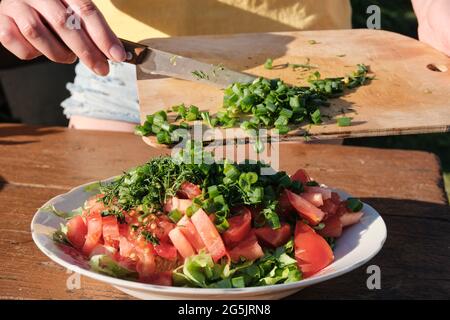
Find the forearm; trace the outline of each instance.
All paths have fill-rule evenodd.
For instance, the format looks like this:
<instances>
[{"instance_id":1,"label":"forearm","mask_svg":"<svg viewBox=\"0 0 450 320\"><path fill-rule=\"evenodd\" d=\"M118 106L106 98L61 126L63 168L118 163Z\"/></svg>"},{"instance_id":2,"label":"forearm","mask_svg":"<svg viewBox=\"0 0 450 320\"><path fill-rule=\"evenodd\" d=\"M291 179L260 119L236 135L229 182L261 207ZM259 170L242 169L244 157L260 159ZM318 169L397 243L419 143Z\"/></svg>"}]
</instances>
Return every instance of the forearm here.
<instances>
[{"instance_id":1,"label":"forearm","mask_svg":"<svg viewBox=\"0 0 450 320\"><path fill-rule=\"evenodd\" d=\"M419 25L418 31L420 40L429 44L450 56L450 1L446 0L411 0L417 17Z\"/></svg>"}]
</instances>

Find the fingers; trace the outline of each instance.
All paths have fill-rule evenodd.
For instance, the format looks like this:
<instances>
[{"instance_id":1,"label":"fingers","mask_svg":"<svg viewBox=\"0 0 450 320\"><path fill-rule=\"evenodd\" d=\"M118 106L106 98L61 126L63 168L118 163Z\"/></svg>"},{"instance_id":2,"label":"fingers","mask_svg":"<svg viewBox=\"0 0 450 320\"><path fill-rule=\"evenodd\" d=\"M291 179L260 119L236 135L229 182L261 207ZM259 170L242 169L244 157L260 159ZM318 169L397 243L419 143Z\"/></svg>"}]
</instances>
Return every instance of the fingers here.
<instances>
[{"instance_id":1,"label":"fingers","mask_svg":"<svg viewBox=\"0 0 450 320\"><path fill-rule=\"evenodd\" d=\"M102 14L91 0L65 0L65 2L79 14L84 24L84 28L94 43L108 58L117 62L122 62L126 60L126 53L121 43L110 28Z\"/></svg>"},{"instance_id":2,"label":"fingers","mask_svg":"<svg viewBox=\"0 0 450 320\"><path fill-rule=\"evenodd\" d=\"M7 16L0 14L0 43L8 50L18 57L23 60L30 60L36 58L42 54L37 50L23 37L13 19Z\"/></svg>"},{"instance_id":3,"label":"fingers","mask_svg":"<svg viewBox=\"0 0 450 320\"><path fill-rule=\"evenodd\" d=\"M106 57L94 43L84 29L76 23L72 25L68 24L69 19L78 19L78 16L73 16L74 12L68 10L60 1L52 1L32 0L30 2L33 7L42 14L42 15L68 47L76 54L85 65L97 74L103 76L109 73L109 66Z\"/></svg>"},{"instance_id":4,"label":"fingers","mask_svg":"<svg viewBox=\"0 0 450 320\"><path fill-rule=\"evenodd\" d=\"M37 50L50 59L50 60L61 63L74 63L75 58L72 52L51 33L41 20L38 13L33 8L22 2L12 2L8 5L4 7L3 13L13 19L23 38Z\"/></svg>"}]
</instances>

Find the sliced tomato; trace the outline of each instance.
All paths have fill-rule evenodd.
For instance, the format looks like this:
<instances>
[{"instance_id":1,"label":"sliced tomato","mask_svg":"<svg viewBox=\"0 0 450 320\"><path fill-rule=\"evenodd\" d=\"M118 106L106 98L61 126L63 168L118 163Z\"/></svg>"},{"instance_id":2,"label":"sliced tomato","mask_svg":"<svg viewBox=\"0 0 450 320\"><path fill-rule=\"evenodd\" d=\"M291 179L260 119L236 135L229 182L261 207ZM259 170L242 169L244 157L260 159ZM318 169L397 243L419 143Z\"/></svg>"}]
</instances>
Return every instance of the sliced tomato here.
<instances>
[{"instance_id":1,"label":"sliced tomato","mask_svg":"<svg viewBox=\"0 0 450 320\"><path fill-rule=\"evenodd\" d=\"M101 195L97 195L93 197L86 201L85 205L84 216L86 216L92 213L100 213L105 210L105 206L101 200L99 199L103 196Z\"/></svg>"},{"instance_id":2,"label":"sliced tomato","mask_svg":"<svg viewBox=\"0 0 450 320\"><path fill-rule=\"evenodd\" d=\"M173 229L169 232L169 237L175 247L183 258L187 258L187 257L195 255L195 251L194 249L186 238L178 227Z\"/></svg>"},{"instance_id":3,"label":"sliced tomato","mask_svg":"<svg viewBox=\"0 0 450 320\"><path fill-rule=\"evenodd\" d=\"M277 229L273 229L269 226L253 229L258 239L263 245L271 247L276 248L283 245L288 242L291 237L291 228L289 224L285 223L281 223L281 227Z\"/></svg>"},{"instance_id":4,"label":"sliced tomato","mask_svg":"<svg viewBox=\"0 0 450 320\"><path fill-rule=\"evenodd\" d=\"M197 252L205 248L205 243L204 245L203 241L195 228L195 227L191 221L187 216L183 216L182 219L179 220L177 224L178 227L189 242L192 246Z\"/></svg>"},{"instance_id":5,"label":"sliced tomato","mask_svg":"<svg viewBox=\"0 0 450 320\"><path fill-rule=\"evenodd\" d=\"M185 214L188 207L192 206L192 200L186 199L180 199L176 197L171 197L173 198L168 199L163 208L165 212L169 212L175 209L178 209L181 213Z\"/></svg>"},{"instance_id":6,"label":"sliced tomato","mask_svg":"<svg viewBox=\"0 0 450 320\"><path fill-rule=\"evenodd\" d=\"M119 245L119 251L121 256L127 258L133 253L135 245L124 236L120 236Z\"/></svg>"},{"instance_id":7,"label":"sliced tomato","mask_svg":"<svg viewBox=\"0 0 450 320\"><path fill-rule=\"evenodd\" d=\"M87 216L87 231L86 240L83 246L82 251L85 255L89 256L94 248L100 241L102 234L102 218L99 212L94 212Z\"/></svg>"},{"instance_id":8,"label":"sliced tomato","mask_svg":"<svg viewBox=\"0 0 450 320\"><path fill-rule=\"evenodd\" d=\"M305 186L305 188L304 188L306 192L317 193L323 194L322 195L323 200L329 199L332 197L332 193L331 189L317 186Z\"/></svg>"},{"instance_id":9,"label":"sliced tomato","mask_svg":"<svg viewBox=\"0 0 450 320\"><path fill-rule=\"evenodd\" d=\"M319 207L323 205L323 197L321 193L317 192L312 192L308 191L301 194L302 199L303 198L314 205L314 206Z\"/></svg>"},{"instance_id":10,"label":"sliced tomato","mask_svg":"<svg viewBox=\"0 0 450 320\"><path fill-rule=\"evenodd\" d=\"M301 182L302 184L306 184L306 183L311 181L311 179L305 170L301 169L299 169L291 176L291 180Z\"/></svg>"},{"instance_id":11,"label":"sliced tomato","mask_svg":"<svg viewBox=\"0 0 450 320\"><path fill-rule=\"evenodd\" d=\"M311 227L300 221L298 221L296 225L294 243L295 255L298 265L302 272L305 278L310 277L330 264L335 259L332 251L325 239L316 233Z\"/></svg>"},{"instance_id":12,"label":"sliced tomato","mask_svg":"<svg viewBox=\"0 0 450 320\"><path fill-rule=\"evenodd\" d=\"M355 224L359 222L363 215L363 212L348 212L340 216L340 220L344 228L345 227Z\"/></svg>"},{"instance_id":13,"label":"sliced tomato","mask_svg":"<svg viewBox=\"0 0 450 320\"><path fill-rule=\"evenodd\" d=\"M83 248L84 243L85 243L87 232L88 232L87 227L82 217L80 216L75 216L67 222L67 237L70 242L75 248L79 249Z\"/></svg>"},{"instance_id":14,"label":"sliced tomato","mask_svg":"<svg viewBox=\"0 0 450 320\"><path fill-rule=\"evenodd\" d=\"M289 200L291 204L296 210L301 217L309 221L311 224L316 225L323 219L325 215L324 212L300 196L288 190L285 190L288 196Z\"/></svg>"},{"instance_id":15,"label":"sliced tomato","mask_svg":"<svg viewBox=\"0 0 450 320\"><path fill-rule=\"evenodd\" d=\"M156 254L165 259L173 261L177 259L177 249L172 245L166 242L160 242L160 244L154 246L154 248L156 252Z\"/></svg>"},{"instance_id":16,"label":"sliced tomato","mask_svg":"<svg viewBox=\"0 0 450 320\"><path fill-rule=\"evenodd\" d=\"M329 217L325 220L322 222L326 225L325 226L324 228L318 231L318 233L324 237L332 237L336 238L340 237L342 233L343 225L339 216L335 215Z\"/></svg>"},{"instance_id":17,"label":"sliced tomato","mask_svg":"<svg viewBox=\"0 0 450 320\"><path fill-rule=\"evenodd\" d=\"M287 193L283 192L280 196L278 200L278 204L276 210L278 214L284 217L287 217L294 209L291 204L287 195Z\"/></svg>"},{"instance_id":18,"label":"sliced tomato","mask_svg":"<svg viewBox=\"0 0 450 320\"><path fill-rule=\"evenodd\" d=\"M323 204L320 208L321 210L327 214L327 216L332 216L336 214L338 209L339 205L335 203L332 199L326 199Z\"/></svg>"},{"instance_id":19,"label":"sliced tomato","mask_svg":"<svg viewBox=\"0 0 450 320\"><path fill-rule=\"evenodd\" d=\"M184 199L193 199L198 196L202 194L200 187L190 182L186 181L181 184L180 188L177 193L177 196Z\"/></svg>"},{"instance_id":20,"label":"sliced tomato","mask_svg":"<svg viewBox=\"0 0 450 320\"><path fill-rule=\"evenodd\" d=\"M109 246L116 247L120 239L119 227L118 225L117 218L114 216L107 216L102 218L102 229L103 237L105 244Z\"/></svg>"},{"instance_id":21,"label":"sliced tomato","mask_svg":"<svg viewBox=\"0 0 450 320\"><path fill-rule=\"evenodd\" d=\"M238 244L242 240L246 237L251 228L251 221L252 219L251 212L247 207L241 206L241 207L233 209L232 212L237 214L236 215L228 219L229 227L226 231L222 233L222 237L227 247L231 248Z\"/></svg>"},{"instance_id":22,"label":"sliced tomato","mask_svg":"<svg viewBox=\"0 0 450 320\"><path fill-rule=\"evenodd\" d=\"M219 233L214 225L206 213L202 209L198 209L191 218L191 220L200 236L208 251L211 255L214 261L216 262L222 258L226 253L225 246Z\"/></svg>"},{"instance_id":23,"label":"sliced tomato","mask_svg":"<svg viewBox=\"0 0 450 320\"><path fill-rule=\"evenodd\" d=\"M156 269L156 267L155 256L151 253L144 253L139 260L136 265L136 270L139 274L139 278L142 279L146 279L146 278L151 276L155 273Z\"/></svg>"},{"instance_id":24,"label":"sliced tomato","mask_svg":"<svg viewBox=\"0 0 450 320\"><path fill-rule=\"evenodd\" d=\"M169 238L169 232L173 229L174 229L176 225L166 216L160 216L156 222L157 227L154 231L155 236L160 240L164 242L167 242Z\"/></svg>"},{"instance_id":25,"label":"sliced tomato","mask_svg":"<svg viewBox=\"0 0 450 320\"><path fill-rule=\"evenodd\" d=\"M233 262L238 262L241 258L241 257L252 261L262 257L264 253L261 247L258 242L254 232L250 231L246 238L240 243L228 252Z\"/></svg>"}]
</instances>

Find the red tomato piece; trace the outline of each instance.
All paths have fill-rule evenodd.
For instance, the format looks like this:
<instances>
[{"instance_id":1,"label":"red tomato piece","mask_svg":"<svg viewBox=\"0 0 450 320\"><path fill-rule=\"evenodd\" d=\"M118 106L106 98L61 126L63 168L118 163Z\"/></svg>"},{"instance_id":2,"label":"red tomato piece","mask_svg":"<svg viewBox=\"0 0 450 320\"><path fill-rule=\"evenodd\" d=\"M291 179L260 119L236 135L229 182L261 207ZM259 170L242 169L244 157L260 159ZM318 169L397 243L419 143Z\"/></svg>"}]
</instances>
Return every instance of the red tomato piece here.
<instances>
[{"instance_id":1,"label":"red tomato piece","mask_svg":"<svg viewBox=\"0 0 450 320\"><path fill-rule=\"evenodd\" d=\"M300 221L298 221L296 225L294 243L295 255L298 265L302 272L305 278L310 277L330 264L335 259L332 251L325 239L316 233L311 227Z\"/></svg>"},{"instance_id":2,"label":"red tomato piece","mask_svg":"<svg viewBox=\"0 0 450 320\"><path fill-rule=\"evenodd\" d=\"M242 256L244 258L247 260L255 260L265 255L261 247L258 243L254 232L250 231L246 238L240 243L228 252L233 262L238 262Z\"/></svg>"},{"instance_id":3,"label":"red tomato piece","mask_svg":"<svg viewBox=\"0 0 450 320\"><path fill-rule=\"evenodd\" d=\"M290 225L286 223L282 223L280 228L276 229L273 229L269 226L253 229L259 241L263 244L270 247L275 248L283 245L288 242L291 237L291 229Z\"/></svg>"},{"instance_id":4,"label":"red tomato piece","mask_svg":"<svg viewBox=\"0 0 450 320\"><path fill-rule=\"evenodd\" d=\"M191 221L187 216L183 216L182 219L179 220L177 224L178 227L189 242L195 249L198 252L203 249L205 248L205 243L204 245L203 241L195 228L195 227Z\"/></svg>"},{"instance_id":5,"label":"red tomato piece","mask_svg":"<svg viewBox=\"0 0 450 320\"><path fill-rule=\"evenodd\" d=\"M191 220L200 236L208 251L212 257L215 262L219 261L226 253L225 246L219 233L214 225L206 213L202 209L198 209L191 218Z\"/></svg>"},{"instance_id":6,"label":"red tomato piece","mask_svg":"<svg viewBox=\"0 0 450 320\"><path fill-rule=\"evenodd\" d=\"M187 257L195 255L195 252L193 248L189 242L178 227L173 229L169 232L169 237L175 247L183 258L187 258Z\"/></svg>"},{"instance_id":7,"label":"red tomato piece","mask_svg":"<svg viewBox=\"0 0 450 320\"><path fill-rule=\"evenodd\" d=\"M154 232L156 237L160 240L164 242L167 242L169 238L169 232L173 229L174 229L176 225L167 217L166 216L162 216L158 218L157 223L156 221L157 226L156 230Z\"/></svg>"},{"instance_id":8,"label":"red tomato piece","mask_svg":"<svg viewBox=\"0 0 450 320\"><path fill-rule=\"evenodd\" d=\"M87 232L88 232L87 227L82 217L80 216L75 216L67 222L67 237L70 242L75 248L79 249L83 248L84 243L85 243Z\"/></svg>"},{"instance_id":9,"label":"red tomato piece","mask_svg":"<svg viewBox=\"0 0 450 320\"><path fill-rule=\"evenodd\" d=\"M130 257L131 253L133 253L135 247L133 243L127 239L128 238L124 236L120 236L119 245L119 251L121 256L126 258Z\"/></svg>"},{"instance_id":10,"label":"red tomato piece","mask_svg":"<svg viewBox=\"0 0 450 320\"><path fill-rule=\"evenodd\" d=\"M306 184L306 183L311 181L311 179L305 170L301 169L299 169L291 176L291 180L301 182L302 184Z\"/></svg>"},{"instance_id":11,"label":"red tomato piece","mask_svg":"<svg viewBox=\"0 0 450 320\"><path fill-rule=\"evenodd\" d=\"M94 248L100 241L102 234L102 218L99 212L95 212L90 214L87 218L87 231L86 240L83 246L82 251L85 255L89 256Z\"/></svg>"},{"instance_id":12,"label":"red tomato piece","mask_svg":"<svg viewBox=\"0 0 450 320\"><path fill-rule=\"evenodd\" d=\"M359 211L361 212L348 212L340 216L340 220L344 228L345 227L355 224L359 222L363 215L363 212Z\"/></svg>"},{"instance_id":13,"label":"red tomato piece","mask_svg":"<svg viewBox=\"0 0 450 320\"><path fill-rule=\"evenodd\" d=\"M230 248L233 247L246 237L251 228L251 222L252 218L250 210L243 206L233 210L231 210L238 213L238 214L228 219L229 227L226 231L222 233L222 237L226 246Z\"/></svg>"},{"instance_id":14,"label":"red tomato piece","mask_svg":"<svg viewBox=\"0 0 450 320\"><path fill-rule=\"evenodd\" d=\"M155 273L156 269L156 264L154 255L150 253L144 253L139 260L136 265L136 270L139 274L139 279L144 279L151 276Z\"/></svg>"},{"instance_id":15,"label":"red tomato piece","mask_svg":"<svg viewBox=\"0 0 450 320\"><path fill-rule=\"evenodd\" d=\"M287 193L283 192L280 196L278 200L277 213L282 216L286 217L289 213L293 211L294 209L291 204L287 195Z\"/></svg>"},{"instance_id":16,"label":"red tomato piece","mask_svg":"<svg viewBox=\"0 0 450 320\"><path fill-rule=\"evenodd\" d=\"M86 201L85 205L85 209L83 213L84 216L88 216L91 213L100 213L105 210L105 206L101 200L99 199L104 195L97 195L93 197Z\"/></svg>"},{"instance_id":17,"label":"red tomato piece","mask_svg":"<svg viewBox=\"0 0 450 320\"><path fill-rule=\"evenodd\" d=\"M316 225L323 219L325 215L324 212L300 196L288 190L286 190L289 200L291 204L296 210L301 217L309 221L311 224Z\"/></svg>"},{"instance_id":18,"label":"red tomato piece","mask_svg":"<svg viewBox=\"0 0 450 320\"><path fill-rule=\"evenodd\" d=\"M332 193L331 189L326 188L317 186L305 186L305 188L304 188L306 192L317 193L323 194L322 195L323 200L324 200L332 198Z\"/></svg>"},{"instance_id":19,"label":"red tomato piece","mask_svg":"<svg viewBox=\"0 0 450 320\"><path fill-rule=\"evenodd\" d=\"M180 199L176 197L171 197L173 198L168 199L164 206L164 212L169 212L175 209L178 209L181 213L185 214L188 207L192 206L192 200L186 199Z\"/></svg>"},{"instance_id":20,"label":"red tomato piece","mask_svg":"<svg viewBox=\"0 0 450 320\"><path fill-rule=\"evenodd\" d=\"M321 210L327 214L327 216L332 216L336 214L339 206L331 199L326 199L325 201L324 199L324 203L320 208Z\"/></svg>"},{"instance_id":21,"label":"red tomato piece","mask_svg":"<svg viewBox=\"0 0 450 320\"><path fill-rule=\"evenodd\" d=\"M179 190L178 190L177 194L180 198L187 199L193 199L198 196L202 194L200 187L190 182L187 181L182 183Z\"/></svg>"},{"instance_id":22,"label":"red tomato piece","mask_svg":"<svg viewBox=\"0 0 450 320\"><path fill-rule=\"evenodd\" d=\"M302 197L306 200L314 205L314 206L319 207L323 205L323 198L321 193L317 192L312 192L308 191L301 194L301 198Z\"/></svg>"},{"instance_id":23,"label":"red tomato piece","mask_svg":"<svg viewBox=\"0 0 450 320\"><path fill-rule=\"evenodd\" d=\"M105 242L106 245L111 246L116 246L114 244L120 240L119 226L118 225L117 218L114 216L107 216L102 218L102 228L103 238Z\"/></svg>"},{"instance_id":24,"label":"red tomato piece","mask_svg":"<svg viewBox=\"0 0 450 320\"><path fill-rule=\"evenodd\" d=\"M318 231L318 233L324 237L332 237L337 238L341 236L342 234L343 225L341 221L339 216L335 215L329 217L325 220L322 222L326 225L325 226L324 228Z\"/></svg>"},{"instance_id":25,"label":"red tomato piece","mask_svg":"<svg viewBox=\"0 0 450 320\"><path fill-rule=\"evenodd\" d=\"M160 244L154 246L154 248L156 252L156 254L165 259L170 260L172 261L177 259L177 249L172 245L168 243L162 242L160 242Z\"/></svg>"}]
</instances>

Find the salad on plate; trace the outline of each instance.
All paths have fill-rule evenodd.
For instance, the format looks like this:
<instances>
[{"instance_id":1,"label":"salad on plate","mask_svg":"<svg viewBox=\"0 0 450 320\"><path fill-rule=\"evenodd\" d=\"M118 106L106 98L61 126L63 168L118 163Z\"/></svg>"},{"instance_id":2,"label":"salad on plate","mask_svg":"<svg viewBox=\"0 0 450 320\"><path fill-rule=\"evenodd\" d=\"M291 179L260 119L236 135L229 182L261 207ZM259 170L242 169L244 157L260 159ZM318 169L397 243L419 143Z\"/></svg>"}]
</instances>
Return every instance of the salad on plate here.
<instances>
[{"instance_id":1,"label":"salad on plate","mask_svg":"<svg viewBox=\"0 0 450 320\"><path fill-rule=\"evenodd\" d=\"M269 166L258 162L238 164L228 162L207 164L187 164L170 157L158 157L116 178L111 182L88 186L89 191L96 190L97 194L86 201L83 206L70 212L62 212L52 207L53 212L68 221L53 233L53 238L65 251L82 258L88 262L92 270L113 277L159 285L210 288L238 288L295 282L312 276L333 262L333 249L335 242L348 226L359 222L362 216L363 203L357 198L341 199L337 193L313 180L304 169L299 169L291 176L284 172L265 173Z\"/></svg>"}]
</instances>

